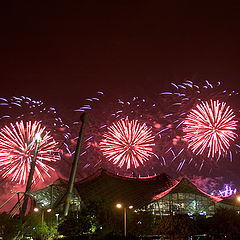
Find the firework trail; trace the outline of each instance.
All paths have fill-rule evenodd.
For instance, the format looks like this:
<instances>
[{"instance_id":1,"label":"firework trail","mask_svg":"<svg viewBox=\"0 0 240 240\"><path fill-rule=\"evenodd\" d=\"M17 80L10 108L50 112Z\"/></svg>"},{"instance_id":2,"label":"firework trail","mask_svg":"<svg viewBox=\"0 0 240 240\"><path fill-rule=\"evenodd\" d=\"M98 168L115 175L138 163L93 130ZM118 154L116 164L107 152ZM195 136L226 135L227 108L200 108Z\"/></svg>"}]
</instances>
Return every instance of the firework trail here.
<instances>
[{"instance_id":1,"label":"firework trail","mask_svg":"<svg viewBox=\"0 0 240 240\"><path fill-rule=\"evenodd\" d=\"M54 156L54 160L56 157L56 152L58 156L57 159L62 158L66 156L71 152L68 146L68 143L70 135L69 127L64 123L58 114L55 108L46 106L42 101L34 100L28 97L23 96L19 97L12 97L8 99L4 98L0 98L0 108L1 112L0 119L1 134L6 134L8 128L10 133L12 130L17 135L23 134L23 128L24 132L28 127L27 126L31 121L31 126L33 126L35 122L44 130L44 136L46 134L52 137L52 141L56 143L55 147ZM6 170L9 174L10 172L7 166L1 169L1 177L9 177L13 180L23 183L26 179L18 177L12 177L16 174L11 170L11 175L6 173ZM41 175L40 179L43 180L44 171L41 167ZM28 142L25 142L25 146L29 144ZM3 162L3 156L0 161ZM18 126L17 128L16 122L18 122ZM25 169L29 168L25 165ZM50 177L50 174L46 175L46 176ZM49 166L50 170L52 167ZM55 162L58 163L59 161Z\"/></svg>"},{"instance_id":2,"label":"firework trail","mask_svg":"<svg viewBox=\"0 0 240 240\"><path fill-rule=\"evenodd\" d=\"M171 83L175 90L167 92L162 92L159 96L158 102L162 102L167 107L164 111L166 114L167 124L160 129L159 133L161 138L170 143L168 148L165 149L162 155L168 164L176 166L177 171L181 171L186 163L200 169L201 170L203 166L210 166L210 170L221 158L230 159L231 162L234 154L238 154L239 148L237 135L238 129L237 122L239 122L238 115L235 116L238 112L237 98L239 97L238 92L233 91L229 92L223 88L220 82L213 84L206 80L198 85L189 80L188 80L180 84ZM193 113L198 109L198 115L199 117L205 108L203 105L208 109L208 113L213 112L217 114L223 114L224 110L225 109L225 113L231 114L230 118L225 115L226 119L212 117L212 119L219 120L223 123L224 119L227 121L230 119L231 124L233 124L230 135L231 135L230 141L224 141L229 143L228 147L221 147L222 151L216 150L216 141L212 141L211 145L207 147L211 153L203 150L199 152L197 150L202 149L206 149L207 144L205 146L195 134L195 138L191 137L193 132L193 124ZM194 147L197 140L203 144L198 146L196 150ZM214 110L211 106L211 102L216 105ZM195 121L195 131L199 123ZM191 127L187 123L192 123ZM213 134L208 136L213 137ZM220 109L221 106L224 109Z\"/></svg>"}]
</instances>

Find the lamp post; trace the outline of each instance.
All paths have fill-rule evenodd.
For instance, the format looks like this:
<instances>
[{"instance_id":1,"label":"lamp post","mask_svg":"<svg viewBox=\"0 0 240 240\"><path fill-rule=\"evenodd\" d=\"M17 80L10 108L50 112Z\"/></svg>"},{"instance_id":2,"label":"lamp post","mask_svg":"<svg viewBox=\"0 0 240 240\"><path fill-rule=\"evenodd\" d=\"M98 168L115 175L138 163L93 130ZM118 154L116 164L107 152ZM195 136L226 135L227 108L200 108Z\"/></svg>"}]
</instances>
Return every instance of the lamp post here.
<instances>
[{"instance_id":1,"label":"lamp post","mask_svg":"<svg viewBox=\"0 0 240 240\"><path fill-rule=\"evenodd\" d=\"M124 227L124 236L126 239L127 233L127 206L125 205L120 204L122 203L118 203L117 202L116 207L120 209L121 208L123 207L123 213ZM131 209L134 207L131 205L129 205L128 208Z\"/></svg>"},{"instance_id":2,"label":"lamp post","mask_svg":"<svg viewBox=\"0 0 240 240\"><path fill-rule=\"evenodd\" d=\"M123 207L124 217L124 236L126 239L127 233L127 211L125 206Z\"/></svg>"},{"instance_id":3,"label":"lamp post","mask_svg":"<svg viewBox=\"0 0 240 240\"><path fill-rule=\"evenodd\" d=\"M57 213L55 214L56 218L57 224L58 226L59 217L59 213Z\"/></svg>"},{"instance_id":4,"label":"lamp post","mask_svg":"<svg viewBox=\"0 0 240 240\"><path fill-rule=\"evenodd\" d=\"M44 219L44 210L42 209L40 210L39 208L35 207L34 209L34 213L35 211L36 213L40 211L41 211L41 239L44 239L43 234ZM53 210L49 208L50 209L45 210L49 213Z\"/></svg>"}]
</instances>

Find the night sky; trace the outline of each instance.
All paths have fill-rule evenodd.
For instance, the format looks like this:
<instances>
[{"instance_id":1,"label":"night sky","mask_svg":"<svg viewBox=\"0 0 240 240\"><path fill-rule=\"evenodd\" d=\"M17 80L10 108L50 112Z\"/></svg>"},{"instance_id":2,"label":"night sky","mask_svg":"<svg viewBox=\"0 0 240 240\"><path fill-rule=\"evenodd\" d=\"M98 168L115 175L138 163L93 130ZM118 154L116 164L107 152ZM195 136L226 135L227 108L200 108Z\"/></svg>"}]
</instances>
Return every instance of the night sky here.
<instances>
[{"instance_id":1,"label":"night sky","mask_svg":"<svg viewBox=\"0 0 240 240\"><path fill-rule=\"evenodd\" d=\"M171 82L181 83L185 78L192 79L196 82L207 79L214 82L219 80L228 90L239 90L240 62L240 5L239 1L114 1L80 1L74 4L69 1L39 1L10 3L6 1L0 5L0 59L1 97L20 96L29 96L35 99L40 99L54 107L63 115L83 104L85 98L94 96L96 92L100 90L116 97L130 97L136 95L149 95L169 89Z\"/></svg>"},{"instance_id":2,"label":"night sky","mask_svg":"<svg viewBox=\"0 0 240 240\"><path fill-rule=\"evenodd\" d=\"M136 94L149 94L153 91L160 91L170 87L170 82L181 82L184 78L206 79L213 81L222 81L226 87L235 89L240 87L239 77L240 35L239 27L240 19L240 5L238 1L207 3L187 1L139 1L115 1L111 3L102 1L81 1L77 4L71 4L67 1L36 1L25 3L19 0L17 4L1 5L1 36L0 40L1 52L0 76L1 80L1 96L23 95L41 99L59 108L66 106L73 108L80 105L83 99L92 95L98 90L108 91L116 95L130 96Z\"/></svg>"}]
</instances>

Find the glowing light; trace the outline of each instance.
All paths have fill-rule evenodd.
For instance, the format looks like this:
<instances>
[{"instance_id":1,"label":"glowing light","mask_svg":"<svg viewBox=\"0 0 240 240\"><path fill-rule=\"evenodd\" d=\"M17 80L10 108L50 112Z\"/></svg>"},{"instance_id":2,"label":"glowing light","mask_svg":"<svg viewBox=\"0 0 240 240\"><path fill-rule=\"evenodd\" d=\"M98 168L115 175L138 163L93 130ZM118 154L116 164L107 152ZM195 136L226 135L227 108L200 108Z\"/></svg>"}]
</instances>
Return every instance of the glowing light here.
<instances>
[{"instance_id":1,"label":"glowing light","mask_svg":"<svg viewBox=\"0 0 240 240\"><path fill-rule=\"evenodd\" d=\"M32 210L34 210L34 212L39 212L39 208L36 207Z\"/></svg>"},{"instance_id":2,"label":"glowing light","mask_svg":"<svg viewBox=\"0 0 240 240\"><path fill-rule=\"evenodd\" d=\"M122 208L122 204L119 203L117 204L116 205L117 208Z\"/></svg>"},{"instance_id":3,"label":"glowing light","mask_svg":"<svg viewBox=\"0 0 240 240\"><path fill-rule=\"evenodd\" d=\"M238 121L234 120L235 116L233 110L223 102L221 104L218 100L216 101L210 100L210 105L207 101L205 102L203 101L199 104L189 113L184 122L183 130L185 134L184 138L188 140L189 148L197 155L202 154L207 151L207 156L213 158L218 155L218 157L227 151L230 147L230 142L236 140L237 134L234 132L237 128L237 122Z\"/></svg>"},{"instance_id":4,"label":"glowing light","mask_svg":"<svg viewBox=\"0 0 240 240\"><path fill-rule=\"evenodd\" d=\"M25 183L27 179L30 168L32 158L33 158L36 145L36 141L39 141L39 138L35 138L41 136L41 140L39 144L36 161L35 172L33 180L34 182L38 177L40 181L44 181L44 175L50 176L48 172L50 170L54 171L54 169L45 164L49 162L54 162L60 159L59 152L57 148L57 144L49 132L45 130L45 127L41 126L40 122L35 121L35 122L28 121L25 125L23 121L19 122L14 123L16 124L11 123L10 126L6 126L1 129L0 136L0 164L2 176L4 178L11 176L11 180L20 183Z\"/></svg>"},{"instance_id":5,"label":"glowing light","mask_svg":"<svg viewBox=\"0 0 240 240\"><path fill-rule=\"evenodd\" d=\"M109 127L107 128L107 132L103 135L104 139L100 143L100 148L103 154L107 159L122 168L126 163L126 168L129 169L133 165L135 168L139 166L149 159L153 154L152 149L154 145L154 137L150 128L148 128L145 124L141 124L136 120L129 121L128 119L120 120L114 123Z\"/></svg>"},{"instance_id":6,"label":"glowing light","mask_svg":"<svg viewBox=\"0 0 240 240\"><path fill-rule=\"evenodd\" d=\"M222 197L228 197L232 195L237 193L237 189L236 188L234 189L231 188L231 185L230 187L227 183L225 186L225 189L221 191L220 189L219 192Z\"/></svg>"},{"instance_id":7,"label":"glowing light","mask_svg":"<svg viewBox=\"0 0 240 240\"><path fill-rule=\"evenodd\" d=\"M240 203L240 196L238 196L237 198L237 202L238 200Z\"/></svg>"},{"instance_id":8,"label":"glowing light","mask_svg":"<svg viewBox=\"0 0 240 240\"><path fill-rule=\"evenodd\" d=\"M37 132L35 135L34 139L36 140L34 141L40 142L42 140L41 135L41 134Z\"/></svg>"}]
</instances>

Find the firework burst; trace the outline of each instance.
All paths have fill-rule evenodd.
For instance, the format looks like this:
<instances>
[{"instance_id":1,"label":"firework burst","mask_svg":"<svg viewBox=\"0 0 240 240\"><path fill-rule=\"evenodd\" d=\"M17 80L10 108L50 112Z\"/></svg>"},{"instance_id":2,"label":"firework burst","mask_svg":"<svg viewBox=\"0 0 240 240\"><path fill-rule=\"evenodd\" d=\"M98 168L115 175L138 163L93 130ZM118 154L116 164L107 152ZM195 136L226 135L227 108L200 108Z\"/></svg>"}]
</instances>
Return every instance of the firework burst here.
<instances>
[{"instance_id":1,"label":"firework burst","mask_svg":"<svg viewBox=\"0 0 240 240\"><path fill-rule=\"evenodd\" d=\"M68 140L70 136L69 126L65 124L60 116L54 107L50 107L45 104L40 100L35 100L28 97L23 96L19 97L14 96L8 99L0 98L0 127L7 125L14 122L23 120L24 122L33 121L31 122L37 121L44 125L48 131L50 131L53 137L58 143L64 154L69 152L68 145Z\"/></svg>"},{"instance_id":2,"label":"firework burst","mask_svg":"<svg viewBox=\"0 0 240 240\"><path fill-rule=\"evenodd\" d=\"M27 123L31 122L31 126L33 126L33 123L38 122L39 127L41 124L41 129L44 128L43 134L47 132L49 137L51 136L56 145L57 153L58 156L54 156L58 159L65 159L69 157L71 152L69 148L69 144L70 132L69 126L65 124L60 116L54 107L50 107L45 104L40 100L35 100L25 96L15 97L15 96L10 98L0 98L0 128L4 130L7 126L11 131L18 131L16 134L19 134L26 130L27 127ZM23 183L27 180L23 178L20 181L19 177L13 178L14 173L12 170L11 174L5 174L4 177L8 177L11 179L16 179L16 181ZM50 166L53 167L57 170L61 170L60 160ZM14 122L18 122L19 128L22 121L24 127L19 130ZM47 175L56 176L53 171L48 171L46 168ZM46 165L51 162L43 160L42 158L42 162ZM16 176L18 173L18 169L16 167ZM6 168L2 172L2 177ZM39 179L43 180L42 179L39 174ZM45 171L41 172L42 176ZM14 129L10 127L14 125ZM45 143L43 140L41 144Z\"/></svg>"},{"instance_id":3,"label":"firework burst","mask_svg":"<svg viewBox=\"0 0 240 240\"><path fill-rule=\"evenodd\" d=\"M159 129L159 134L162 140L169 143L167 148L163 149L162 156L166 161L166 165L177 168L177 171L181 171L186 164L187 163L193 167L201 170L204 165L207 165L210 172L213 166L216 167L216 163L220 157L232 161L233 153L237 154L239 151L239 147L237 135L238 128L237 124L238 120L238 115L235 116L234 113L238 113L238 108L239 96L238 92L225 90L220 82L213 84L208 81L200 82L198 85L189 80L187 80L180 84L171 83L175 90L167 92L162 92L159 96L158 102L162 102L166 107L164 110L166 118L166 124ZM206 119L202 124L211 121L211 123L219 126L226 123L226 127L228 119L233 124L233 128L221 133L231 135L221 135L221 139L219 141L220 134L219 130L215 135L211 135L209 130L209 140L201 138L200 129L196 126L200 123L193 117L199 117L195 111L199 112L200 115L217 114L212 116L208 115L208 120ZM212 104L217 106L211 106L210 99L212 99ZM195 126L198 130L193 128L195 122ZM197 116L192 116L194 112ZM192 123L192 125L186 124L188 123Z\"/></svg>"},{"instance_id":4,"label":"firework burst","mask_svg":"<svg viewBox=\"0 0 240 240\"><path fill-rule=\"evenodd\" d=\"M1 129L0 136L0 165L1 169L2 177L6 178L11 176L11 180L14 181L25 184L29 172L32 159L34 155L35 147L35 138L36 134L40 134L42 138L37 153L34 180L38 179L44 181L44 175L50 177L49 170L54 171L54 169L45 163L54 162L60 159L59 153L59 149L57 149L57 144L53 138L47 130L37 121L33 122L29 121L25 123L21 121L14 124L11 123L10 126L6 126Z\"/></svg>"},{"instance_id":5,"label":"firework burst","mask_svg":"<svg viewBox=\"0 0 240 240\"><path fill-rule=\"evenodd\" d=\"M79 169L84 169L78 173L84 177L94 173L97 168L104 168L116 174L126 176L134 176L143 177L156 174L155 167L161 165L161 158L159 161L158 150L155 146L160 139L157 134L161 123L157 122L161 115L159 106L155 104L154 100L147 97L131 97L126 99L122 98L116 98L113 96L106 95L99 91L97 97L86 99L86 104L76 110L79 119L79 112L83 112L87 111L89 115L89 121L84 131L85 139L82 146L81 160L79 163ZM150 129L149 130L154 138L154 146L151 147L151 150L145 157L140 155L141 151L124 155L124 160L122 161L110 157L111 152L109 148L107 151L107 145L109 142L104 145L104 141L108 141L107 133L120 130L120 129L129 128L133 132L128 134L134 134L134 126L144 137L144 130ZM72 143L72 149L75 149L76 139ZM76 124L77 128L74 135L77 135L79 129L78 124ZM112 148L117 145L111 145ZM149 153L154 151L153 155ZM128 140L126 135L126 137L126 143Z\"/></svg>"},{"instance_id":6,"label":"firework burst","mask_svg":"<svg viewBox=\"0 0 240 240\"><path fill-rule=\"evenodd\" d=\"M143 164L151 158L153 154L154 138L151 129L146 126L146 124L141 124L136 120L129 121L128 119L118 121L107 128L107 132L103 134L104 139L100 143L100 149L105 157L114 164L115 164L119 167L123 167L125 164L128 170L132 165L136 168Z\"/></svg>"},{"instance_id":7,"label":"firework burst","mask_svg":"<svg viewBox=\"0 0 240 240\"><path fill-rule=\"evenodd\" d=\"M234 132L237 130L237 122L238 121L234 120L235 116L233 110L223 102L221 104L218 100L216 101L210 100L210 104L207 102L202 102L196 106L196 108L191 111L185 120L183 126L183 130L185 133L184 138L188 139L189 148L197 155L207 152L207 158L214 158L217 154L218 160L230 147L230 141L234 141L238 135Z\"/></svg>"}]
</instances>

